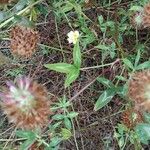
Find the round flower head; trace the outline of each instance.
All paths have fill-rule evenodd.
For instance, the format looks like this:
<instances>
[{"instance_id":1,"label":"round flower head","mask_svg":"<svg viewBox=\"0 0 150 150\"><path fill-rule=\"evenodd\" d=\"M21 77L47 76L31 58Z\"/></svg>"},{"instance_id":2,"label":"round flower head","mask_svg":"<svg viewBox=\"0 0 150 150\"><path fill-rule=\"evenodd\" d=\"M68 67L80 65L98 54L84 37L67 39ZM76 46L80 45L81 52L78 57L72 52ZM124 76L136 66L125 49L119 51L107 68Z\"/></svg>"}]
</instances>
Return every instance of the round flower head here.
<instances>
[{"instance_id":1,"label":"round flower head","mask_svg":"<svg viewBox=\"0 0 150 150\"><path fill-rule=\"evenodd\" d=\"M146 29L146 27L150 27L150 4L148 4L144 6L144 10L143 21L143 25Z\"/></svg>"},{"instance_id":2,"label":"round flower head","mask_svg":"<svg viewBox=\"0 0 150 150\"><path fill-rule=\"evenodd\" d=\"M10 122L14 123L17 127L25 129L36 129L34 128L45 126L48 121L48 117L50 113L50 105L48 100L47 93L46 89L41 85L34 81L31 81L29 78L25 77L21 77L16 79L16 84L15 84L12 82L7 82L8 88L6 91L0 94L0 98L2 99L2 107L4 112L7 116Z\"/></svg>"},{"instance_id":3,"label":"round flower head","mask_svg":"<svg viewBox=\"0 0 150 150\"><path fill-rule=\"evenodd\" d=\"M12 28L10 34L11 44L10 48L11 46L11 52L15 55L28 58L29 57L33 56L32 55L36 50L37 45L39 37L38 34L38 32L28 27L20 26L16 26Z\"/></svg>"},{"instance_id":4,"label":"round flower head","mask_svg":"<svg viewBox=\"0 0 150 150\"><path fill-rule=\"evenodd\" d=\"M137 12L133 14L131 18L131 22L132 26L138 29L142 29L143 27L143 13L141 12Z\"/></svg>"},{"instance_id":5,"label":"round flower head","mask_svg":"<svg viewBox=\"0 0 150 150\"><path fill-rule=\"evenodd\" d=\"M90 0L85 0L85 3L89 3Z\"/></svg>"},{"instance_id":6,"label":"round flower head","mask_svg":"<svg viewBox=\"0 0 150 150\"><path fill-rule=\"evenodd\" d=\"M79 32L77 31L71 31L67 34L68 38L69 39L67 39L69 43L71 43L76 44L79 38Z\"/></svg>"},{"instance_id":7,"label":"round flower head","mask_svg":"<svg viewBox=\"0 0 150 150\"><path fill-rule=\"evenodd\" d=\"M145 5L141 10L140 10L134 13L131 18L131 23L133 26L138 28L139 29L147 28L150 27L150 4Z\"/></svg>"},{"instance_id":8,"label":"round flower head","mask_svg":"<svg viewBox=\"0 0 150 150\"><path fill-rule=\"evenodd\" d=\"M134 108L129 108L125 110L122 115L122 123L128 127L129 129L133 129L138 123L142 123L143 121L143 117L141 113L137 110Z\"/></svg>"},{"instance_id":9,"label":"round flower head","mask_svg":"<svg viewBox=\"0 0 150 150\"><path fill-rule=\"evenodd\" d=\"M0 4L8 4L13 0L0 0Z\"/></svg>"},{"instance_id":10,"label":"round flower head","mask_svg":"<svg viewBox=\"0 0 150 150\"><path fill-rule=\"evenodd\" d=\"M134 101L135 105L138 107L143 108L141 109L146 110L150 112L150 70L146 70L144 71L138 72L133 75L129 82L129 84L128 95L131 100Z\"/></svg>"}]
</instances>

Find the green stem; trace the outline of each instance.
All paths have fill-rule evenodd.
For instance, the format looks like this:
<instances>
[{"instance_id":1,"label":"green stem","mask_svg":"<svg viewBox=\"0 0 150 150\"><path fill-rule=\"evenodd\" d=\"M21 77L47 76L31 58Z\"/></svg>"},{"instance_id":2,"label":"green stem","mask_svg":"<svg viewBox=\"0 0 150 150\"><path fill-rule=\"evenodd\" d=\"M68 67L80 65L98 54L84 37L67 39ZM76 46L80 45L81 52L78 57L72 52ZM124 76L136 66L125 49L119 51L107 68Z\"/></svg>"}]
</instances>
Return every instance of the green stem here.
<instances>
[{"instance_id":1,"label":"green stem","mask_svg":"<svg viewBox=\"0 0 150 150\"><path fill-rule=\"evenodd\" d=\"M100 65L94 66L82 68L79 69L82 71L92 69L103 68L101 67L111 66L115 63L113 62L111 63Z\"/></svg>"},{"instance_id":2,"label":"green stem","mask_svg":"<svg viewBox=\"0 0 150 150\"><path fill-rule=\"evenodd\" d=\"M124 58L125 54L125 53L117 39L114 39L116 44L117 44L118 48L118 49L121 53L122 60Z\"/></svg>"},{"instance_id":3,"label":"green stem","mask_svg":"<svg viewBox=\"0 0 150 150\"><path fill-rule=\"evenodd\" d=\"M117 46L119 51L120 51L121 55L121 58L124 58L125 54L125 53L119 41L118 42L119 36L119 32L118 28L119 24L118 26L118 19L117 21L118 13L116 9L115 14L115 30L114 37L113 37L115 42ZM118 55L118 57L119 57L119 56Z\"/></svg>"},{"instance_id":4,"label":"green stem","mask_svg":"<svg viewBox=\"0 0 150 150\"><path fill-rule=\"evenodd\" d=\"M66 53L70 53L68 54L72 53L70 52L69 51L57 48L46 45L38 43L39 46L44 47L58 51Z\"/></svg>"}]
</instances>

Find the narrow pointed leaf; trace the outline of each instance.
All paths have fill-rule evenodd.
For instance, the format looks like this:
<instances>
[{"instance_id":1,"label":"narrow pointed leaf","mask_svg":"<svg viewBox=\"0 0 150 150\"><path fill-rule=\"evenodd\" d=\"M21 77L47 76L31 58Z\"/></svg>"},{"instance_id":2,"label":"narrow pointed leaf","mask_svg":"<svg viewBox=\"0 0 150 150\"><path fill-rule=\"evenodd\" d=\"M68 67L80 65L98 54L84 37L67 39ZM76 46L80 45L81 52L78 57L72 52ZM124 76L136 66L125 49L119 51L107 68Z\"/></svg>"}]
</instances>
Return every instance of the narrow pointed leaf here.
<instances>
[{"instance_id":1,"label":"narrow pointed leaf","mask_svg":"<svg viewBox=\"0 0 150 150\"><path fill-rule=\"evenodd\" d=\"M136 57L134 66L136 67L138 65L140 58L141 55L140 48L137 53L137 56Z\"/></svg>"},{"instance_id":2,"label":"narrow pointed leaf","mask_svg":"<svg viewBox=\"0 0 150 150\"><path fill-rule=\"evenodd\" d=\"M17 132L16 130L16 134L18 137L30 139L29 138L33 139L36 138L36 133L35 133L31 131L24 131L18 130Z\"/></svg>"},{"instance_id":3,"label":"narrow pointed leaf","mask_svg":"<svg viewBox=\"0 0 150 150\"><path fill-rule=\"evenodd\" d=\"M142 123L138 124L135 128L135 130L141 142L145 144L148 144L150 139L150 124Z\"/></svg>"},{"instance_id":4,"label":"narrow pointed leaf","mask_svg":"<svg viewBox=\"0 0 150 150\"><path fill-rule=\"evenodd\" d=\"M79 114L76 112L71 112L67 115L69 118L73 118L77 116Z\"/></svg>"},{"instance_id":5,"label":"narrow pointed leaf","mask_svg":"<svg viewBox=\"0 0 150 150\"><path fill-rule=\"evenodd\" d=\"M133 11L139 11L139 12L143 10L143 7L134 5L135 6L133 6L128 10Z\"/></svg>"},{"instance_id":6,"label":"narrow pointed leaf","mask_svg":"<svg viewBox=\"0 0 150 150\"><path fill-rule=\"evenodd\" d=\"M25 141L21 144L19 149L22 150L28 150L33 143L35 142L36 138L36 133L35 133L31 131L24 131L18 130L16 133L17 136L20 137L27 139L26 141Z\"/></svg>"},{"instance_id":7,"label":"narrow pointed leaf","mask_svg":"<svg viewBox=\"0 0 150 150\"><path fill-rule=\"evenodd\" d=\"M126 59L123 59L124 64L131 69L134 70L134 67L132 63L129 59L125 58Z\"/></svg>"},{"instance_id":8,"label":"narrow pointed leaf","mask_svg":"<svg viewBox=\"0 0 150 150\"><path fill-rule=\"evenodd\" d=\"M81 52L79 44L79 42L77 42L74 47L73 52L73 57L74 65L78 68L80 68L81 64Z\"/></svg>"},{"instance_id":9,"label":"narrow pointed leaf","mask_svg":"<svg viewBox=\"0 0 150 150\"><path fill-rule=\"evenodd\" d=\"M97 80L98 81L102 84L107 87L113 87L114 85L111 81L103 77L98 77Z\"/></svg>"},{"instance_id":10,"label":"narrow pointed leaf","mask_svg":"<svg viewBox=\"0 0 150 150\"><path fill-rule=\"evenodd\" d=\"M150 125L150 113L145 112L143 113L145 122L149 123Z\"/></svg>"},{"instance_id":11,"label":"narrow pointed leaf","mask_svg":"<svg viewBox=\"0 0 150 150\"><path fill-rule=\"evenodd\" d=\"M64 119L64 124L66 128L71 130L72 128L72 124L70 119L66 117Z\"/></svg>"},{"instance_id":12,"label":"narrow pointed leaf","mask_svg":"<svg viewBox=\"0 0 150 150\"><path fill-rule=\"evenodd\" d=\"M65 128L62 128L61 130L61 134L64 140L68 140L72 135L71 131Z\"/></svg>"},{"instance_id":13,"label":"narrow pointed leaf","mask_svg":"<svg viewBox=\"0 0 150 150\"><path fill-rule=\"evenodd\" d=\"M136 70L138 70L149 69L150 67L150 61L147 61L143 63L138 65L136 68Z\"/></svg>"},{"instance_id":14,"label":"narrow pointed leaf","mask_svg":"<svg viewBox=\"0 0 150 150\"><path fill-rule=\"evenodd\" d=\"M109 103L114 96L115 95L115 91L113 89L109 89L105 91L101 94L96 103L94 109L96 111L100 109L106 105L108 103Z\"/></svg>"},{"instance_id":15,"label":"narrow pointed leaf","mask_svg":"<svg viewBox=\"0 0 150 150\"><path fill-rule=\"evenodd\" d=\"M67 73L66 74L70 72L71 72L71 70L75 68L73 65L65 63L57 63L53 64L45 64L44 66L49 69L52 70L63 73Z\"/></svg>"},{"instance_id":16,"label":"narrow pointed leaf","mask_svg":"<svg viewBox=\"0 0 150 150\"><path fill-rule=\"evenodd\" d=\"M68 75L67 73L67 77L65 81L65 87L69 87L71 83L77 79L79 75L79 69L76 68L72 69L72 70Z\"/></svg>"}]
</instances>

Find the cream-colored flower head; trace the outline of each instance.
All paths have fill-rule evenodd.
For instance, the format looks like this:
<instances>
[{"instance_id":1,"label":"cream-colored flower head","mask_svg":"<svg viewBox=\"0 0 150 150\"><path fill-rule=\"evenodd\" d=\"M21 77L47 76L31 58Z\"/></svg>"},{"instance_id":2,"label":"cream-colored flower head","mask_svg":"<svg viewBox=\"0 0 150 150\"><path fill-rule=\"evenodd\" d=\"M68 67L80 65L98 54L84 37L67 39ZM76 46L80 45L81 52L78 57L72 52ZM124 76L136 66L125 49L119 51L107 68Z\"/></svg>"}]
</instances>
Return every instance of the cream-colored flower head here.
<instances>
[{"instance_id":1,"label":"cream-colored flower head","mask_svg":"<svg viewBox=\"0 0 150 150\"><path fill-rule=\"evenodd\" d=\"M85 0L86 5L88 3L89 3L90 0Z\"/></svg>"},{"instance_id":2,"label":"cream-colored flower head","mask_svg":"<svg viewBox=\"0 0 150 150\"><path fill-rule=\"evenodd\" d=\"M71 31L67 34L68 38L69 39L67 39L69 43L77 44L75 43L78 41L79 37L80 36L79 31Z\"/></svg>"}]
</instances>

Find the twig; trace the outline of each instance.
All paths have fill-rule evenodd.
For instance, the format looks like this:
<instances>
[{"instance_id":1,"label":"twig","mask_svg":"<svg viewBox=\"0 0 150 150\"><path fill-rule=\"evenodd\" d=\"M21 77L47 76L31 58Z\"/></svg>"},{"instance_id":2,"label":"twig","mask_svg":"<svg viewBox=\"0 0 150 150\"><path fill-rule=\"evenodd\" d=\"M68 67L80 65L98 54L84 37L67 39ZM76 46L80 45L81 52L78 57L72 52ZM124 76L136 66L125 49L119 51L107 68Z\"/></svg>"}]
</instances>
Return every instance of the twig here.
<instances>
[{"instance_id":1,"label":"twig","mask_svg":"<svg viewBox=\"0 0 150 150\"><path fill-rule=\"evenodd\" d=\"M91 85L94 83L99 76L98 76L91 81L84 87L75 95L71 98L69 100L70 102L77 98L79 95Z\"/></svg>"},{"instance_id":2,"label":"twig","mask_svg":"<svg viewBox=\"0 0 150 150\"><path fill-rule=\"evenodd\" d=\"M0 142L11 142L14 141L12 142L17 141L21 141L26 140L26 138L22 138L16 139L12 138L14 139L0 139Z\"/></svg>"},{"instance_id":3,"label":"twig","mask_svg":"<svg viewBox=\"0 0 150 150\"><path fill-rule=\"evenodd\" d=\"M5 150L6 147L10 141L8 140L11 139L13 136L14 138L15 133L17 129L17 127L16 127L13 132L12 132L10 136L6 142L3 148L3 150Z\"/></svg>"},{"instance_id":4,"label":"twig","mask_svg":"<svg viewBox=\"0 0 150 150\"><path fill-rule=\"evenodd\" d=\"M82 147L82 150L85 150L84 145L83 138L81 133L79 133L80 135ZM75 117L75 121L76 121L79 132L81 129L79 123L77 119L77 117ZM71 105L73 111L75 111L73 105ZM73 124L73 119L72 122Z\"/></svg>"},{"instance_id":5,"label":"twig","mask_svg":"<svg viewBox=\"0 0 150 150\"><path fill-rule=\"evenodd\" d=\"M74 127L73 119L71 119L73 130L73 135L76 147L77 150L79 150L78 144L76 138L75 125Z\"/></svg>"},{"instance_id":6,"label":"twig","mask_svg":"<svg viewBox=\"0 0 150 150\"><path fill-rule=\"evenodd\" d=\"M5 134L7 133L5 132L7 132L13 128L14 128L14 125L12 126L6 130L2 133L0 135L1 136ZM2 140L1 138L0 141ZM7 138L7 140L8 140L8 139Z\"/></svg>"}]
</instances>

